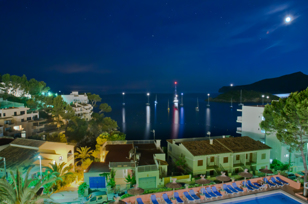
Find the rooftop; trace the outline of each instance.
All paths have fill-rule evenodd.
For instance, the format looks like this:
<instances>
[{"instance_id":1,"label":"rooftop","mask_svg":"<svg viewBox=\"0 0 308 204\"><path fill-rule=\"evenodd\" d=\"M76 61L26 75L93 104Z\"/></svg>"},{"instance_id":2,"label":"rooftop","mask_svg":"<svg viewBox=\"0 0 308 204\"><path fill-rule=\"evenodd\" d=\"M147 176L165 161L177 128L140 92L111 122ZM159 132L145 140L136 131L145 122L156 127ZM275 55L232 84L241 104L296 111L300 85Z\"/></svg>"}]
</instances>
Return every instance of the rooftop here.
<instances>
[{"instance_id":1,"label":"rooftop","mask_svg":"<svg viewBox=\"0 0 308 204\"><path fill-rule=\"evenodd\" d=\"M39 147L45 143L46 141L37 140L31 139L18 138L14 140L11 144L20 145L34 147Z\"/></svg>"},{"instance_id":2,"label":"rooftop","mask_svg":"<svg viewBox=\"0 0 308 204\"><path fill-rule=\"evenodd\" d=\"M201 140L197 142L193 141L183 142L182 143L187 149L189 151L195 156L205 155L218 154L232 152L234 153L239 152L254 151L258 150L271 149L270 147L264 144L259 141L256 141L251 138L247 136L243 136L245 137L235 137L225 138L213 139L213 145L210 144L210 140L207 139Z\"/></svg>"},{"instance_id":3,"label":"rooftop","mask_svg":"<svg viewBox=\"0 0 308 204\"><path fill-rule=\"evenodd\" d=\"M122 144L120 145L106 145L105 147L108 152L105 159L105 163L109 164L109 162L129 162L132 160L130 159L129 158L129 151L133 148L132 144Z\"/></svg>"},{"instance_id":4,"label":"rooftop","mask_svg":"<svg viewBox=\"0 0 308 204\"><path fill-rule=\"evenodd\" d=\"M158 150L155 144L139 144L134 146L139 148L137 148L137 153L138 153L142 154L140 155L139 166L144 165L150 165L155 164L154 157L153 158L154 154L164 153L159 148Z\"/></svg>"},{"instance_id":5,"label":"rooftop","mask_svg":"<svg viewBox=\"0 0 308 204\"><path fill-rule=\"evenodd\" d=\"M37 150L25 148L16 147L12 146L9 146L1 151L0 152L0 157L5 157L6 161L6 164L7 168L13 168L25 166L29 165L33 163L31 160L39 154ZM3 164L0 164L1 168L3 167Z\"/></svg>"},{"instance_id":6,"label":"rooftop","mask_svg":"<svg viewBox=\"0 0 308 204\"><path fill-rule=\"evenodd\" d=\"M92 162L90 166L88 168L86 172L110 172L109 166L108 163L98 162Z\"/></svg>"}]
</instances>

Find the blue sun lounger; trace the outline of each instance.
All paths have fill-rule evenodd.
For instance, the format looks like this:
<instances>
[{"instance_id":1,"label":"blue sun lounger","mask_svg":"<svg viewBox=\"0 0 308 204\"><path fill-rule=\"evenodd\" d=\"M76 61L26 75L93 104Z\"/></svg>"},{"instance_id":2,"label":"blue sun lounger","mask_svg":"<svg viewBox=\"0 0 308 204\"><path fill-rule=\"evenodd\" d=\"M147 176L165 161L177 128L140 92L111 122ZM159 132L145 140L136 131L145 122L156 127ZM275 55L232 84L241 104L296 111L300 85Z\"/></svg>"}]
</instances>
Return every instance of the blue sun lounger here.
<instances>
[{"instance_id":1,"label":"blue sun lounger","mask_svg":"<svg viewBox=\"0 0 308 204\"><path fill-rule=\"evenodd\" d=\"M274 184L268 181L267 178L264 178L264 182L270 186L268 187L275 187L277 185L275 184Z\"/></svg>"},{"instance_id":2,"label":"blue sun lounger","mask_svg":"<svg viewBox=\"0 0 308 204\"><path fill-rule=\"evenodd\" d=\"M226 184L223 184L223 190L225 190L227 194L233 194L233 192L228 188Z\"/></svg>"},{"instance_id":3,"label":"blue sun lounger","mask_svg":"<svg viewBox=\"0 0 308 204\"><path fill-rule=\"evenodd\" d=\"M236 193L240 193L230 185L227 185L227 188L233 192Z\"/></svg>"},{"instance_id":4,"label":"blue sun lounger","mask_svg":"<svg viewBox=\"0 0 308 204\"><path fill-rule=\"evenodd\" d=\"M205 188L202 188L201 191L201 193L205 195L205 197L211 199L212 197L206 192Z\"/></svg>"},{"instance_id":5,"label":"blue sun lounger","mask_svg":"<svg viewBox=\"0 0 308 204\"><path fill-rule=\"evenodd\" d=\"M154 194L152 195L151 196L151 200L152 204L159 204L156 198L156 195Z\"/></svg>"},{"instance_id":6,"label":"blue sun lounger","mask_svg":"<svg viewBox=\"0 0 308 204\"><path fill-rule=\"evenodd\" d=\"M194 190L190 190L189 192L191 196L191 198L192 196L194 200L200 200L200 198L195 194Z\"/></svg>"},{"instance_id":7,"label":"blue sun lounger","mask_svg":"<svg viewBox=\"0 0 308 204\"><path fill-rule=\"evenodd\" d=\"M232 183L233 188L240 192L245 192L243 190L236 185L236 183Z\"/></svg>"},{"instance_id":8,"label":"blue sun lounger","mask_svg":"<svg viewBox=\"0 0 308 204\"><path fill-rule=\"evenodd\" d=\"M279 178L281 177L276 177L276 180L283 184L288 185L289 185L289 183L284 181Z\"/></svg>"},{"instance_id":9,"label":"blue sun lounger","mask_svg":"<svg viewBox=\"0 0 308 204\"><path fill-rule=\"evenodd\" d=\"M256 190L260 189L258 188L260 187L256 187L256 186L252 184L250 180L248 180L247 183L248 185Z\"/></svg>"},{"instance_id":10,"label":"blue sun lounger","mask_svg":"<svg viewBox=\"0 0 308 204\"><path fill-rule=\"evenodd\" d=\"M176 193L175 191L174 195L175 199L176 197L177 203L184 203L184 202L180 197L177 191Z\"/></svg>"},{"instance_id":11,"label":"blue sun lounger","mask_svg":"<svg viewBox=\"0 0 308 204\"><path fill-rule=\"evenodd\" d=\"M277 185L279 186L283 186L285 184L282 184L276 181L274 177L271 177L271 182L272 182Z\"/></svg>"},{"instance_id":12,"label":"blue sun lounger","mask_svg":"<svg viewBox=\"0 0 308 204\"><path fill-rule=\"evenodd\" d=\"M171 201L166 193L165 192L162 196L164 200L167 204L172 204L172 201Z\"/></svg>"},{"instance_id":13,"label":"blue sun lounger","mask_svg":"<svg viewBox=\"0 0 308 204\"><path fill-rule=\"evenodd\" d=\"M206 190L208 194L212 197L217 197L217 195L212 192L211 188L207 187Z\"/></svg>"},{"instance_id":14,"label":"blue sun lounger","mask_svg":"<svg viewBox=\"0 0 308 204\"><path fill-rule=\"evenodd\" d=\"M183 193L185 197L186 197L188 201L194 201L194 199L188 194L189 193L185 191L184 193Z\"/></svg>"},{"instance_id":15,"label":"blue sun lounger","mask_svg":"<svg viewBox=\"0 0 308 204\"><path fill-rule=\"evenodd\" d=\"M144 204L141 198L137 198L136 200L138 204Z\"/></svg>"},{"instance_id":16,"label":"blue sun lounger","mask_svg":"<svg viewBox=\"0 0 308 204\"><path fill-rule=\"evenodd\" d=\"M222 194L219 192L218 191L216 187L214 185L212 188L213 193L220 197L222 197Z\"/></svg>"},{"instance_id":17,"label":"blue sun lounger","mask_svg":"<svg viewBox=\"0 0 308 204\"><path fill-rule=\"evenodd\" d=\"M243 186L245 186L248 190L249 191L254 191L255 189L247 185L248 184L243 181L242 184L243 182Z\"/></svg>"}]
</instances>

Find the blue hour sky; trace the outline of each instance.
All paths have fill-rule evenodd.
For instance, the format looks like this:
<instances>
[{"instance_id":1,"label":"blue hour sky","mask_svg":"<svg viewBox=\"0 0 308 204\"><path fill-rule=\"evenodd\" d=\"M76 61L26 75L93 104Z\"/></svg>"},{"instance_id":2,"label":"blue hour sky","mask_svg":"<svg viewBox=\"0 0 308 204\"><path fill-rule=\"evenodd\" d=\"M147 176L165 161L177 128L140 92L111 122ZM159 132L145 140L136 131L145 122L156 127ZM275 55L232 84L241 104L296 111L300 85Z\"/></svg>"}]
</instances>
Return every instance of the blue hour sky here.
<instances>
[{"instance_id":1,"label":"blue hour sky","mask_svg":"<svg viewBox=\"0 0 308 204\"><path fill-rule=\"evenodd\" d=\"M178 81L178 89L184 92L217 92L220 87L233 83L237 85L252 83L260 79L275 77L300 71L307 74L308 50L308 0L289 1L277 0L188 0L148 0L144 1L94 0L89 1L73 0L46 0L42 1L0 0L0 74L7 73L19 75L26 74L28 78L35 78L46 82L54 92L60 90L67 92L75 90L99 93L144 92L172 92L173 82ZM288 15L292 21L286 24L284 20Z\"/></svg>"}]
</instances>

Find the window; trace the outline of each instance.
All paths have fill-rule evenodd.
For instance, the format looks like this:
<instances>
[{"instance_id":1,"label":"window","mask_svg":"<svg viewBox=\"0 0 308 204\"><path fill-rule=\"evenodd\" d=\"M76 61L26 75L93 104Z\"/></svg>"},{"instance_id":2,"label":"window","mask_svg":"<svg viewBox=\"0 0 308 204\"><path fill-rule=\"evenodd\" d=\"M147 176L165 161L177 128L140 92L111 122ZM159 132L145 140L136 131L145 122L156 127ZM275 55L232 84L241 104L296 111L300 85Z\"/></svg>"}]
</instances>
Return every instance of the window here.
<instances>
[{"instance_id":1,"label":"window","mask_svg":"<svg viewBox=\"0 0 308 204\"><path fill-rule=\"evenodd\" d=\"M21 119L21 122L24 122L24 119Z\"/></svg>"},{"instance_id":2,"label":"window","mask_svg":"<svg viewBox=\"0 0 308 204\"><path fill-rule=\"evenodd\" d=\"M224 157L223 159L223 163L228 163L228 157Z\"/></svg>"},{"instance_id":3,"label":"window","mask_svg":"<svg viewBox=\"0 0 308 204\"><path fill-rule=\"evenodd\" d=\"M198 160L198 166L203 166L203 160Z\"/></svg>"},{"instance_id":4,"label":"window","mask_svg":"<svg viewBox=\"0 0 308 204\"><path fill-rule=\"evenodd\" d=\"M1 118L1 114L0 112L0 116Z\"/></svg>"},{"instance_id":5,"label":"window","mask_svg":"<svg viewBox=\"0 0 308 204\"><path fill-rule=\"evenodd\" d=\"M30 119L31 121L31 117L27 117L28 122Z\"/></svg>"},{"instance_id":6,"label":"window","mask_svg":"<svg viewBox=\"0 0 308 204\"><path fill-rule=\"evenodd\" d=\"M263 153L261 156L262 161L263 160L266 159L266 153Z\"/></svg>"},{"instance_id":7,"label":"window","mask_svg":"<svg viewBox=\"0 0 308 204\"><path fill-rule=\"evenodd\" d=\"M3 116L6 116L6 113L3 113Z\"/></svg>"},{"instance_id":8,"label":"window","mask_svg":"<svg viewBox=\"0 0 308 204\"><path fill-rule=\"evenodd\" d=\"M210 162L214 162L215 160L214 156L213 158L212 156L210 159Z\"/></svg>"},{"instance_id":9,"label":"window","mask_svg":"<svg viewBox=\"0 0 308 204\"><path fill-rule=\"evenodd\" d=\"M14 116L17 116L17 112L14 112Z\"/></svg>"},{"instance_id":10,"label":"window","mask_svg":"<svg viewBox=\"0 0 308 204\"><path fill-rule=\"evenodd\" d=\"M248 154L246 154L246 159L248 159Z\"/></svg>"},{"instance_id":11,"label":"window","mask_svg":"<svg viewBox=\"0 0 308 204\"><path fill-rule=\"evenodd\" d=\"M240 155L236 155L236 160L240 160Z\"/></svg>"},{"instance_id":12,"label":"window","mask_svg":"<svg viewBox=\"0 0 308 204\"><path fill-rule=\"evenodd\" d=\"M20 115L24 115L25 113L25 111L20 111Z\"/></svg>"}]
</instances>

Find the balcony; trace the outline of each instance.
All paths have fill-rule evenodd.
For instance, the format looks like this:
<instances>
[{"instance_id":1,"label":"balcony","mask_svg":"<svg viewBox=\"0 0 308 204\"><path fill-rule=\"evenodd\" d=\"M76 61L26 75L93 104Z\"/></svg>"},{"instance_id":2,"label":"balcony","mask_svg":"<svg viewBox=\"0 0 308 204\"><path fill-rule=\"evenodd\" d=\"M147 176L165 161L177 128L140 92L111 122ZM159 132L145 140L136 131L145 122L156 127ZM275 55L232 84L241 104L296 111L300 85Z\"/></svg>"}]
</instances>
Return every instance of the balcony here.
<instances>
[{"instance_id":1,"label":"balcony","mask_svg":"<svg viewBox=\"0 0 308 204\"><path fill-rule=\"evenodd\" d=\"M237 109L237 111L242 112L242 109Z\"/></svg>"},{"instance_id":2,"label":"balcony","mask_svg":"<svg viewBox=\"0 0 308 204\"><path fill-rule=\"evenodd\" d=\"M144 172L153 171L157 171L158 169L156 165L148 165L146 166L139 166L137 170L139 172Z\"/></svg>"},{"instance_id":3,"label":"balcony","mask_svg":"<svg viewBox=\"0 0 308 204\"><path fill-rule=\"evenodd\" d=\"M257 164L256 161L247 161L246 164L246 166L252 166Z\"/></svg>"},{"instance_id":4,"label":"balcony","mask_svg":"<svg viewBox=\"0 0 308 204\"><path fill-rule=\"evenodd\" d=\"M237 127L236 133L241 134L242 132L242 127Z\"/></svg>"},{"instance_id":5,"label":"balcony","mask_svg":"<svg viewBox=\"0 0 308 204\"><path fill-rule=\"evenodd\" d=\"M109 162L109 168L133 168L135 167L135 163L133 162Z\"/></svg>"},{"instance_id":6,"label":"balcony","mask_svg":"<svg viewBox=\"0 0 308 204\"><path fill-rule=\"evenodd\" d=\"M237 121L235 122L242 123L242 116L238 116L237 119Z\"/></svg>"}]
</instances>

